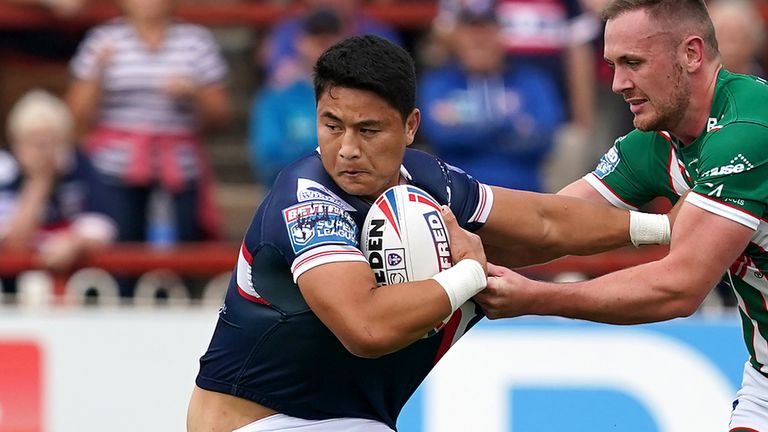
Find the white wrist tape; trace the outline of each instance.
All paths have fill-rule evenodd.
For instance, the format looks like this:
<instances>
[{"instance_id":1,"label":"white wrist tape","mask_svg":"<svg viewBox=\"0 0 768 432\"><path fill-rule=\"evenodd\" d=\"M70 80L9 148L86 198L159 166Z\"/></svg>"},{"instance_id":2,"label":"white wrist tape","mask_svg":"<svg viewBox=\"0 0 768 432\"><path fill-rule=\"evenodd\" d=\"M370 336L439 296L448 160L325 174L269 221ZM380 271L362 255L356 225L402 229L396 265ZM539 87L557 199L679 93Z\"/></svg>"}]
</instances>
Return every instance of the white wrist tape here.
<instances>
[{"instance_id":1,"label":"white wrist tape","mask_svg":"<svg viewBox=\"0 0 768 432\"><path fill-rule=\"evenodd\" d=\"M463 304L486 287L487 281L485 272L481 264L475 260L471 259L463 259L450 268L434 275L432 278L438 282L446 292L449 298L451 304L452 314Z\"/></svg>"},{"instance_id":2,"label":"white wrist tape","mask_svg":"<svg viewBox=\"0 0 768 432\"><path fill-rule=\"evenodd\" d=\"M638 246L645 244L667 244L670 242L671 230L668 216L661 214L644 213L636 211L630 211L630 238L633 245Z\"/></svg>"}]
</instances>

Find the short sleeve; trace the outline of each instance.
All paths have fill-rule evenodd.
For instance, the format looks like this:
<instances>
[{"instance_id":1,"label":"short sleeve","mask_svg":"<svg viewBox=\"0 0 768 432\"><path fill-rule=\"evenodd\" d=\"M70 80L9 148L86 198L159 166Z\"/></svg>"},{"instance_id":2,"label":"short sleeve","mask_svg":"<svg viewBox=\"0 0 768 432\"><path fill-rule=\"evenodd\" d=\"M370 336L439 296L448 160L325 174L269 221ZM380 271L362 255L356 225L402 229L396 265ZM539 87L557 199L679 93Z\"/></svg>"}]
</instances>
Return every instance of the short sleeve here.
<instances>
[{"instance_id":1,"label":"short sleeve","mask_svg":"<svg viewBox=\"0 0 768 432\"><path fill-rule=\"evenodd\" d=\"M613 146L601 157L595 170L585 176L584 179L601 194L604 198L616 207L631 210L636 210L654 198L664 194L658 190L659 179L669 178L668 168L670 145L638 131L633 132L616 140Z\"/></svg>"},{"instance_id":2,"label":"short sleeve","mask_svg":"<svg viewBox=\"0 0 768 432\"><path fill-rule=\"evenodd\" d=\"M353 261L367 262L359 247L359 227L349 212L355 210L337 196L325 195L326 192L332 193L320 184L308 179L299 179L298 194L308 197L307 189L315 194L315 199L301 200L297 203L282 209L279 222L274 234L281 237L286 236L291 249L288 254L294 257L291 266L294 282L306 271L325 263ZM303 180L306 184L302 185Z\"/></svg>"},{"instance_id":3,"label":"short sleeve","mask_svg":"<svg viewBox=\"0 0 768 432\"><path fill-rule=\"evenodd\" d=\"M493 206L494 196L492 190L489 186L479 182L468 174L456 167L446 164L450 187L451 192L449 201L451 209L457 217L457 220L462 227L471 231L475 231L485 224Z\"/></svg>"},{"instance_id":4,"label":"short sleeve","mask_svg":"<svg viewBox=\"0 0 768 432\"><path fill-rule=\"evenodd\" d=\"M686 201L701 208L752 228L756 230L768 202L768 184L765 180L768 176L768 130L765 126L751 123L732 123L715 132L702 146L699 164L699 177Z\"/></svg>"},{"instance_id":5,"label":"short sleeve","mask_svg":"<svg viewBox=\"0 0 768 432\"><path fill-rule=\"evenodd\" d=\"M481 183L459 168L446 163L433 155L422 151L407 149L404 161L406 173L412 184L425 190L440 203L449 205L460 226L471 231L479 229L486 221L493 205L493 194L490 187Z\"/></svg>"},{"instance_id":6,"label":"short sleeve","mask_svg":"<svg viewBox=\"0 0 768 432\"><path fill-rule=\"evenodd\" d=\"M194 66L196 70L196 78L202 83L206 85L219 83L224 81L228 73L228 67L218 44L210 32L204 28L200 27L196 29L198 32L194 49L195 55Z\"/></svg>"},{"instance_id":7,"label":"short sleeve","mask_svg":"<svg viewBox=\"0 0 768 432\"><path fill-rule=\"evenodd\" d=\"M99 56L103 49L107 49L107 44L109 39L107 35L108 31L105 27L96 27L87 33L70 62L70 71L74 78L87 81L96 79L99 73L98 66Z\"/></svg>"}]
</instances>

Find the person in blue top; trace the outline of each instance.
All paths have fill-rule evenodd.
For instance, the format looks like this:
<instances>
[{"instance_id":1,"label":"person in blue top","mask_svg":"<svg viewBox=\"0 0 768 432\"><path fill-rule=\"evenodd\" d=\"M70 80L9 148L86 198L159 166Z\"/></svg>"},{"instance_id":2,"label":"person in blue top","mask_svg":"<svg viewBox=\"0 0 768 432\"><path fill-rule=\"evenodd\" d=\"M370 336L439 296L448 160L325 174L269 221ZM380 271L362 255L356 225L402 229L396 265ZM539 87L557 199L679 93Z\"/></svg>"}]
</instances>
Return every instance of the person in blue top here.
<instances>
[{"instance_id":1,"label":"person in blue top","mask_svg":"<svg viewBox=\"0 0 768 432\"><path fill-rule=\"evenodd\" d=\"M297 15L288 17L277 23L268 35L262 48L263 61L268 79L292 81L295 77L303 74L299 52L299 41L303 31L302 24L305 12ZM402 38L396 30L372 17L368 16L364 10L364 2L360 0L304 0L310 10L317 8L327 8L333 10L341 20L343 37L368 34L379 36L402 46Z\"/></svg>"},{"instance_id":2,"label":"person in blue top","mask_svg":"<svg viewBox=\"0 0 768 432\"><path fill-rule=\"evenodd\" d=\"M483 316L471 298L486 285L484 246L495 262L519 262L531 254L589 253L637 241L627 211L571 198L529 193L487 186L430 154L406 148L413 143L422 115L415 107L415 68L407 51L377 36L346 38L326 51L316 63L314 80L319 150L284 168L257 211L245 235L210 345L202 359L187 413L188 432L327 431L393 432L402 407L448 348ZM466 253L453 256L455 265L428 279L378 287L372 270L361 251L361 229L370 206L385 190L401 183L421 188L441 204L452 244ZM439 332L429 332L446 317L450 320ZM460 226L478 232L484 244L477 235L461 230Z\"/></svg>"},{"instance_id":3,"label":"person in blue top","mask_svg":"<svg viewBox=\"0 0 768 432\"><path fill-rule=\"evenodd\" d=\"M419 104L423 110L423 132L427 143L437 156L452 164L459 166L472 176L485 183L511 188L535 191L543 191L541 170L546 156L552 148L554 132L565 122L564 99L558 90L555 80L535 66L522 63L507 55L502 40L502 33L493 8L472 9L467 7L458 12L451 40L455 60L425 74L420 83Z\"/></svg>"},{"instance_id":4,"label":"person in blue top","mask_svg":"<svg viewBox=\"0 0 768 432\"><path fill-rule=\"evenodd\" d=\"M248 147L251 165L255 176L265 186L270 187L281 170L296 159L313 151L317 146L317 137L314 102L314 92L311 81L312 66L323 51L342 38L342 25L340 17L331 9L322 8L311 11L303 18L301 31L296 44L298 65L302 71L293 80L288 82L284 79L271 79L254 98L250 114Z\"/></svg>"}]
</instances>

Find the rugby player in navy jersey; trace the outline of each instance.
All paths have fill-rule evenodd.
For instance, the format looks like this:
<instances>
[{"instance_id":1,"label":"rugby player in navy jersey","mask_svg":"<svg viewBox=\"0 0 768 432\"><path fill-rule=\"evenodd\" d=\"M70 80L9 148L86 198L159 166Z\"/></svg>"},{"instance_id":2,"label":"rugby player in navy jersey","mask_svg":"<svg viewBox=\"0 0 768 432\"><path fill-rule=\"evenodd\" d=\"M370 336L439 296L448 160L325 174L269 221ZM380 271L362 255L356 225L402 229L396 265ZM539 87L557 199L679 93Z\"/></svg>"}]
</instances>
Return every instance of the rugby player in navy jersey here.
<instances>
[{"instance_id":1,"label":"rugby player in navy jersey","mask_svg":"<svg viewBox=\"0 0 768 432\"><path fill-rule=\"evenodd\" d=\"M405 50L376 36L348 38L325 51L314 68L319 151L288 166L277 178L269 195L263 201L248 228L210 346L201 361L186 421L190 432L321 431L393 431L401 408L448 348L483 316L471 297L486 286L485 255L479 237L459 228L477 230L495 261L509 264L527 260L516 247L535 246L537 256L557 256L566 253L591 253L629 243L660 239L630 237L632 225L626 211L570 198L491 188L424 152L406 149L414 140L421 117L415 106L415 75L413 61ZM419 186L451 210L445 213L452 243L467 253L454 257L455 266L427 280L377 287L375 277L360 248L360 230L371 204L386 188L405 183ZM424 337L440 319L451 316L449 323L432 337Z\"/></svg>"}]
</instances>

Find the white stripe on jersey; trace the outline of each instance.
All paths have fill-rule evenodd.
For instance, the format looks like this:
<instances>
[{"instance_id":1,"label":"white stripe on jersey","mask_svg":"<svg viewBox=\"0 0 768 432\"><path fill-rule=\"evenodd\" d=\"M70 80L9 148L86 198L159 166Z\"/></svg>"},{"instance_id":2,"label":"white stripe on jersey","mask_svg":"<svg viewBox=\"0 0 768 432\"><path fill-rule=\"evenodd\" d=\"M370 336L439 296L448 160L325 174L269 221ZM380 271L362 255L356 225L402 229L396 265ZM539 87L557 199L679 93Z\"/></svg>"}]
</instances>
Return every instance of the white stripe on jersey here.
<instances>
[{"instance_id":1,"label":"white stripe on jersey","mask_svg":"<svg viewBox=\"0 0 768 432\"><path fill-rule=\"evenodd\" d=\"M726 218L755 230L758 228L760 220L754 216L738 208L729 206L720 202L697 193L693 192L686 196L685 201L694 205L702 209Z\"/></svg>"},{"instance_id":2,"label":"white stripe on jersey","mask_svg":"<svg viewBox=\"0 0 768 432\"><path fill-rule=\"evenodd\" d=\"M669 150L671 151L668 169L668 172L670 176L671 184L674 191L677 195L681 196L690 189L690 187L685 180L683 173L684 167L678 158L674 149L671 145Z\"/></svg>"},{"instance_id":3,"label":"white stripe on jersey","mask_svg":"<svg viewBox=\"0 0 768 432\"><path fill-rule=\"evenodd\" d=\"M762 365L761 372L768 372L768 341L762 335L759 330L761 326L750 314L749 308L747 309L745 301L739 294L738 290L733 289L737 299L739 308L749 317L753 327L753 337L751 343L755 353L755 360ZM760 292L762 299L762 304L765 309L766 303L766 293L768 290L768 283L766 283L765 278L758 278L755 274L762 274L758 269L752 266L748 266L745 274L740 279L756 289Z\"/></svg>"},{"instance_id":4,"label":"white stripe on jersey","mask_svg":"<svg viewBox=\"0 0 768 432\"><path fill-rule=\"evenodd\" d=\"M473 214L468 221L468 223L472 223L476 222L485 224L493 206L494 198L492 189L487 185L480 183L478 192L479 194L478 204Z\"/></svg>"},{"instance_id":5,"label":"white stripe on jersey","mask_svg":"<svg viewBox=\"0 0 768 432\"><path fill-rule=\"evenodd\" d=\"M324 264L336 262L362 262L368 264L368 261L360 250L354 247L346 245L327 245L313 248L297 256L293 262L291 269L292 270L294 284L301 274L313 268Z\"/></svg>"},{"instance_id":6,"label":"white stripe on jersey","mask_svg":"<svg viewBox=\"0 0 768 432\"><path fill-rule=\"evenodd\" d=\"M251 265L252 263L247 260L242 249L246 246L243 244L240 249L237 265L236 281L239 288L246 294L255 298L262 298L256 291L253 285L252 278L252 269Z\"/></svg>"},{"instance_id":7,"label":"white stripe on jersey","mask_svg":"<svg viewBox=\"0 0 768 432\"><path fill-rule=\"evenodd\" d=\"M768 224L765 220L760 220L757 230L752 239L752 242L764 250L768 251Z\"/></svg>"},{"instance_id":8,"label":"white stripe on jersey","mask_svg":"<svg viewBox=\"0 0 768 432\"><path fill-rule=\"evenodd\" d=\"M582 177L588 183L604 197L608 201L615 207L627 210L637 210L638 208L625 202L607 186L592 172Z\"/></svg>"}]
</instances>

